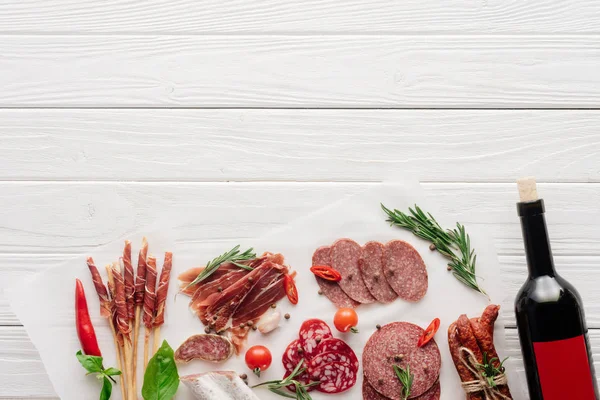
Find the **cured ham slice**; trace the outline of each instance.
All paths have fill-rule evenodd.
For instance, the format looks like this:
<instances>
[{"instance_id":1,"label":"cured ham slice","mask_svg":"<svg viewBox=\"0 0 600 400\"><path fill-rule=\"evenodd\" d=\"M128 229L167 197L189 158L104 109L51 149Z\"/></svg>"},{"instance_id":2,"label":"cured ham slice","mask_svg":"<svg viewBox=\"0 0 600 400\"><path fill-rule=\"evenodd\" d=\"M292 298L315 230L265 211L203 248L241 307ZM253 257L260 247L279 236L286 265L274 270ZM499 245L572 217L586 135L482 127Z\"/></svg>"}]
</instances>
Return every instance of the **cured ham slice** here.
<instances>
[{"instance_id":1,"label":"cured ham slice","mask_svg":"<svg viewBox=\"0 0 600 400\"><path fill-rule=\"evenodd\" d=\"M223 292L214 294L205 300L210 304L207 308L206 313L206 317L215 331L220 332L232 326L232 317L238 308L256 285L260 288L265 288L271 281L272 274L285 274L286 268L273 262L267 261L259 266L227 288L224 288ZM245 303L246 308L249 303Z\"/></svg>"},{"instance_id":2,"label":"cured ham slice","mask_svg":"<svg viewBox=\"0 0 600 400\"><path fill-rule=\"evenodd\" d=\"M217 279L199 287L193 295L190 303L190 307L206 326L208 323L206 316L206 311L210 303L206 301L209 296L222 292L224 287L226 288L233 284L249 272L236 266L237 270L233 270Z\"/></svg>"},{"instance_id":3,"label":"cured ham slice","mask_svg":"<svg viewBox=\"0 0 600 400\"><path fill-rule=\"evenodd\" d=\"M126 239L123 254L122 261L124 272L125 295L126 303L127 315L129 320L135 320L135 304L134 299L135 289L134 276L134 272L132 264L131 251L131 242Z\"/></svg>"},{"instance_id":4,"label":"cured ham slice","mask_svg":"<svg viewBox=\"0 0 600 400\"><path fill-rule=\"evenodd\" d=\"M166 252L162 269L158 285L156 292L156 314L154 322L154 326L161 326L164 322L164 317L165 305L168 292L168 288L170 280L170 275L172 267L172 252Z\"/></svg>"},{"instance_id":5,"label":"cured ham slice","mask_svg":"<svg viewBox=\"0 0 600 400\"><path fill-rule=\"evenodd\" d=\"M108 293L107 289L103 282L101 277L92 257L87 257L87 264L91 274L94 286L98 296L100 303L100 312L101 316L106 317L111 316L111 300Z\"/></svg>"},{"instance_id":6,"label":"cured ham slice","mask_svg":"<svg viewBox=\"0 0 600 400\"><path fill-rule=\"evenodd\" d=\"M137 274L135 282L134 301L137 306L142 306L144 299L145 290L146 274L146 262L148 250L148 242L144 236L142 243L142 247L139 252L138 261Z\"/></svg>"},{"instance_id":7,"label":"cured ham slice","mask_svg":"<svg viewBox=\"0 0 600 400\"><path fill-rule=\"evenodd\" d=\"M206 373L193 375L183 376L180 379L193 393L197 400L260 400L236 373L232 371L216 371Z\"/></svg>"},{"instance_id":8,"label":"cured ham slice","mask_svg":"<svg viewBox=\"0 0 600 400\"><path fill-rule=\"evenodd\" d=\"M112 273L114 281L114 290L115 296L114 301L116 309L116 325L120 333L125 337L129 339L129 335L131 330L131 327L129 323L125 293L125 285L123 276L119 265L115 263L112 267Z\"/></svg>"},{"instance_id":9,"label":"cured ham slice","mask_svg":"<svg viewBox=\"0 0 600 400\"><path fill-rule=\"evenodd\" d=\"M149 255L147 259L146 277L144 298L143 317L143 321L147 329L152 329L153 325L155 308L156 294L156 282L157 276L156 263L156 259L153 255Z\"/></svg>"}]
</instances>

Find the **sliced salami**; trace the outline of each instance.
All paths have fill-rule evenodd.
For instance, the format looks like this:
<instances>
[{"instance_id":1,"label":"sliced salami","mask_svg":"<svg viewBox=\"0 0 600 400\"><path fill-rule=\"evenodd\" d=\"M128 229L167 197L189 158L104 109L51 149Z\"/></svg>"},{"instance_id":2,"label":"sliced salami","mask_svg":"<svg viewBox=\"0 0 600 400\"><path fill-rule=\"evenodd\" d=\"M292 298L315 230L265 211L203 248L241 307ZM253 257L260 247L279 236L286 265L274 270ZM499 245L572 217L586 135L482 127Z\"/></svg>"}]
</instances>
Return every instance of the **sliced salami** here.
<instances>
[{"instance_id":1,"label":"sliced salami","mask_svg":"<svg viewBox=\"0 0 600 400\"><path fill-rule=\"evenodd\" d=\"M325 364L314 370L310 379L321 382L316 387L318 391L329 393L341 393L351 388L356 383L357 377L357 373L350 364L338 362L333 362L331 363Z\"/></svg>"},{"instance_id":2,"label":"sliced salami","mask_svg":"<svg viewBox=\"0 0 600 400\"><path fill-rule=\"evenodd\" d=\"M324 353L319 353L312 358L308 364L307 370L310 376L314 376L315 371L317 370L325 364L334 362L345 363L351 366L352 370L356 373L358 372L358 360L355 360L356 357L353 358L350 353L336 352L328 352Z\"/></svg>"},{"instance_id":3,"label":"sliced salami","mask_svg":"<svg viewBox=\"0 0 600 400\"><path fill-rule=\"evenodd\" d=\"M349 296L356 301L364 304L371 303L376 301L367 288L360 272L359 265L359 261L361 254L361 245L350 239L338 239L331 247L330 258L331 256L331 266L341 274L342 278L338 283L342 290Z\"/></svg>"},{"instance_id":4,"label":"sliced salami","mask_svg":"<svg viewBox=\"0 0 600 400\"><path fill-rule=\"evenodd\" d=\"M282 358L282 362L285 369L289 372L293 371L297 365L304 357L304 352L298 338L290 343L284 352Z\"/></svg>"},{"instance_id":5,"label":"sliced salami","mask_svg":"<svg viewBox=\"0 0 600 400\"><path fill-rule=\"evenodd\" d=\"M420 255L409 243L399 240L392 240L386 244L384 249L383 266L384 276L389 284L399 297L405 300L415 302L421 299L427 291L428 285L428 277L425 264Z\"/></svg>"},{"instance_id":6,"label":"sliced salami","mask_svg":"<svg viewBox=\"0 0 600 400\"><path fill-rule=\"evenodd\" d=\"M363 391L363 400L389 400L389 398L382 395L374 389L368 381L365 378L363 381L362 393ZM439 400L441 395L441 389L439 381L435 384L425 393L419 396L412 398L414 400Z\"/></svg>"},{"instance_id":7,"label":"sliced salami","mask_svg":"<svg viewBox=\"0 0 600 400\"><path fill-rule=\"evenodd\" d=\"M358 359L355 353L352 349L347 343L340 339L336 338L331 338L322 341L318 346L315 353L319 355L323 354L332 353L337 353L342 354L346 356L350 359L350 364L355 366L358 371L359 364Z\"/></svg>"},{"instance_id":8,"label":"sliced salami","mask_svg":"<svg viewBox=\"0 0 600 400\"><path fill-rule=\"evenodd\" d=\"M360 303L354 300L347 295L336 282L329 281L315 276L321 292L338 308L356 308ZM312 265L324 265L331 266L330 247L328 246L324 246L319 248L314 252L312 260Z\"/></svg>"},{"instance_id":9,"label":"sliced salami","mask_svg":"<svg viewBox=\"0 0 600 400\"><path fill-rule=\"evenodd\" d=\"M328 325L324 321L317 319L309 319L302 324L299 331L299 342L304 352L304 358L309 359L316 353L317 346L324 340L332 337L331 331Z\"/></svg>"},{"instance_id":10,"label":"sliced salami","mask_svg":"<svg viewBox=\"0 0 600 400\"><path fill-rule=\"evenodd\" d=\"M308 385L311 381L310 375L309 375L308 371L304 371L304 372L294 378L297 381L305 385ZM295 393L296 389L294 385L288 385L286 388L290 391ZM309 392L315 390L315 386L311 386L305 389ZM283 379L287 378L290 375L292 371L287 371L284 375Z\"/></svg>"},{"instance_id":11,"label":"sliced salami","mask_svg":"<svg viewBox=\"0 0 600 400\"><path fill-rule=\"evenodd\" d=\"M224 361L231 357L234 351L234 347L231 341L224 336L212 334L198 334L190 337L184 341L174 353L174 357L176 361L186 363L196 359L205 361L218 362Z\"/></svg>"},{"instance_id":12,"label":"sliced salami","mask_svg":"<svg viewBox=\"0 0 600 400\"><path fill-rule=\"evenodd\" d=\"M377 301L384 303L389 303L395 300L398 296L386 279L383 272L383 265L384 245L378 242L372 241L367 243L362 247L361 254L359 261L359 268L364 282L368 290Z\"/></svg>"},{"instance_id":13,"label":"sliced salami","mask_svg":"<svg viewBox=\"0 0 600 400\"><path fill-rule=\"evenodd\" d=\"M405 369L408 364L413 375L413 383L411 393L411 398L417 397L427 392L435 383L438 379L441 366L441 359L439 349L434 339L421 348L417 347L417 342L425 331L416 325L405 322L394 322L384 326L373 334L365 346L363 353L363 370L366 378L373 388L384 396L395 400L399 400L402 387L394 372L393 364Z\"/></svg>"}]
</instances>

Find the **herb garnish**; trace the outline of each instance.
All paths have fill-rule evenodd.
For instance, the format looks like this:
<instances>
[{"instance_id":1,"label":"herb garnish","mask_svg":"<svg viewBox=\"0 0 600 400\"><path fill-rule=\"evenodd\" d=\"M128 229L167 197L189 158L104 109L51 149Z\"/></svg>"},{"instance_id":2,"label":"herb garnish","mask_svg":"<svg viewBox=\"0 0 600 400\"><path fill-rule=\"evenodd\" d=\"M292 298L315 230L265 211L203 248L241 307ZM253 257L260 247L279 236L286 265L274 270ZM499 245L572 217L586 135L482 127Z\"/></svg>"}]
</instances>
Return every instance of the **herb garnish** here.
<instances>
[{"instance_id":1,"label":"herb garnish","mask_svg":"<svg viewBox=\"0 0 600 400\"><path fill-rule=\"evenodd\" d=\"M494 357L488 360L488 354L484 351L481 365L480 363L475 366L482 372L483 377L485 377L490 387L493 388L497 386L494 380L500 374L504 373L505 369L503 365L508 358L508 356L500 362L498 357ZM497 367L493 365L497 363L499 363Z\"/></svg>"},{"instance_id":2,"label":"herb garnish","mask_svg":"<svg viewBox=\"0 0 600 400\"><path fill-rule=\"evenodd\" d=\"M146 400L168 400L172 399L177 391L180 382L176 364L174 358L174 352L165 339L155 355L149 361L144 375L144 379L142 389L142 397Z\"/></svg>"},{"instance_id":3,"label":"herb garnish","mask_svg":"<svg viewBox=\"0 0 600 400\"><path fill-rule=\"evenodd\" d=\"M189 287L204 280L214 273L222 264L228 262L252 272L253 268L239 262L242 261L251 260L256 258L256 254L253 252L253 248L250 248L242 253L239 252L240 245L236 245L235 247L210 261L202 271L192 282L186 286Z\"/></svg>"},{"instance_id":4,"label":"herb garnish","mask_svg":"<svg viewBox=\"0 0 600 400\"><path fill-rule=\"evenodd\" d=\"M470 244L470 237L466 232L464 226L459 223L456 224L456 229L450 230L451 229L444 230L438 223L430 213L423 212L419 207L415 205L415 209L409 208L409 215L402 212L396 209L392 211L381 204L382 209L388 216L387 221L392 224L411 231L415 235L426 240L431 242L439 252L450 260L448 264L455 278L470 288L487 296L487 293L479 286L475 272L476 262L476 255Z\"/></svg>"},{"instance_id":5,"label":"herb garnish","mask_svg":"<svg viewBox=\"0 0 600 400\"><path fill-rule=\"evenodd\" d=\"M116 383L116 381L111 377L121 375L121 371L115 368L111 368L105 369L103 366L103 358L99 356L84 355L81 350L76 353L77 359L86 370L88 375L95 374L98 379L103 381L103 384L100 395L100 400L107 400L111 397L112 389L112 382Z\"/></svg>"},{"instance_id":6,"label":"herb garnish","mask_svg":"<svg viewBox=\"0 0 600 400\"><path fill-rule=\"evenodd\" d=\"M268 390L281 396L298 400L312 400L312 398L308 392L307 389L320 383L319 381L308 383L310 384L304 384L295 379L295 378L307 370L301 366L304 364L304 359L301 359L289 376L282 380L276 380L268 381L252 386L254 388L262 386L266 386ZM288 386L295 386L295 395L286 391Z\"/></svg>"},{"instance_id":7,"label":"herb garnish","mask_svg":"<svg viewBox=\"0 0 600 400\"><path fill-rule=\"evenodd\" d=\"M402 385L402 390L401 392L402 400L407 400L410 395L412 387L414 375L410 371L410 367L408 364L405 369L393 364L393 367L397 377Z\"/></svg>"}]
</instances>

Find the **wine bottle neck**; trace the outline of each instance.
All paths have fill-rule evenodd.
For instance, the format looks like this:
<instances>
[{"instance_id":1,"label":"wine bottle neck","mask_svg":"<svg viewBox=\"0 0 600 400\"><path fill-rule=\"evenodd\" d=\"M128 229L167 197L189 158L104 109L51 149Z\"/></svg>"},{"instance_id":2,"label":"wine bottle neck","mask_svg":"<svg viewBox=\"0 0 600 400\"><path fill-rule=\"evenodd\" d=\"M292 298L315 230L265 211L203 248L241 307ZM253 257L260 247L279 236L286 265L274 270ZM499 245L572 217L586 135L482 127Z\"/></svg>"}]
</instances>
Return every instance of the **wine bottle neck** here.
<instances>
[{"instance_id":1,"label":"wine bottle neck","mask_svg":"<svg viewBox=\"0 0 600 400\"><path fill-rule=\"evenodd\" d=\"M538 200L534 202L518 203L518 208L521 221L522 233L524 241L528 268L530 277L534 278L542 276L555 276L556 274L545 220L543 200Z\"/></svg>"}]
</instances>

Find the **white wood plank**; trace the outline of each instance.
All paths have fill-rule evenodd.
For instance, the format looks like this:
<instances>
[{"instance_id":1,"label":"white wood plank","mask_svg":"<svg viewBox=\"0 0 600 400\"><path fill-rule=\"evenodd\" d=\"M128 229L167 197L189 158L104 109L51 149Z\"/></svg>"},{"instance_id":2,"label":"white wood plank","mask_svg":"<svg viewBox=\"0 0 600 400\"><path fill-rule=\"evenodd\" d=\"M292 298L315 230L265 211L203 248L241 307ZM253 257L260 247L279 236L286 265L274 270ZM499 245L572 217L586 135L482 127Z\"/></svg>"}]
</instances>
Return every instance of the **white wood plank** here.
<instances>
[{"instance_id":1,"label":"white wood plank","mask_svg":"<svg viewBox=\"0 0 600 400\"><path fill-rule=\"evenodd\" d=\"M201 1L188 0L166 1L157 0L141 1L113 0L100 3L89 0L61 0L52 2L12 0L0 3L0 33L55 33L59 32L80 33L192 33L199 34L222 33L370 33L505 33L598 33L597 22L600 18L600 6L594 0L584 0L563 2L556 0L539 0L534 3L518 1L489 0L484 2L476 0L449 0L442 2L431 0L412 0L402 1L374 0L367 2L359 0L304 0L292 2L281 2L273 0Z\"/></svg>"},{"instance_id":2,"label":"white wood plank","mask_svg":"<svg viewBox=\"0 0 600 400\"><path fill-rule=\"evenodd\" d=\"M600 280L600 256L583 256L579 257L567 256L557 256L555 260L561 275L574 284L582 296L589 328L600 328L600 293L597 289L597 284ZM3 289L8 288L28 277L47 268L54 266L73 256L72 254L40 254L36 255L20 254L0 254L0 304L0 325L20 325L19 321L10 309L7 301L3 295ZM516 327L513 311L513 301L519 289L525 280L527 272L524 256L499 256L505 291L505 298L501 301L505 326ZM193 247L196 254L206 254L202 248L210 246L210 243L197 243Z\"/></svg>"},{"instance_id":3,"label":"white wood plank","mask_svg":"<svg viewBox=\"0 0 600 400\"><path fill-rule=\"evenodd\" d=\"M2 387L2 396L22 398L38 397L53 398L54 393L41 361L33 346L27 337L23 327L0 327L0 357L3 361L0 365L0 387ZM517 333L515 329L507 329L506 333L508 353L501 356L510 356L516 363L517 370L523 379L523 369ZM595 369L600 371L600 330L591 330L589 335L593 353ZM445 345L441 339L439 345Z\"/></svg>"},{"instance_id":4,"label":"white wood plank","mask_svg":"<svg viewBox=\"0 0 600 400\"><path fill-rule=\"evenodd\" d=\"M600 61L597 35L406 36L356 35L326 36L141 36L137 35L83 36L61 35L0 36L0 54L4 55L0 68L0 107L66 106L81 107L115 106L200 107L396 107L404 108L429 107L517 108L522 107L600 107L600 76L597 72Z\"/></svg>"},{"instance_id":5,"label":"white wood plank","mask_svg":"<svg viewBox=\"0 0 600 400\"><path fill-rule=\"evenodd\" d=\"M541 181L600 181L600 170L595 156L600 150L600 113L596 111L454 110L195 110L152 109L115 110L5 109L0 111L0 179L5 180L201 180L205 181L254 180L364 181L381 179L383 172L392 175L414 175L425 181L511 181L521 175L534 175Z\"/></svg>"},{"instance_id":6,"label":"white wood plank","mask_svg":"<svg viewBox=\"0 0 600 400\"><path fill-rule=\"evenodd\" d=\"M281 226L292 219L349 194L358 192L369 183L343 183L323 182L301 183L284 182L210 183L187 182L129 183L97 182L2 182L0 186L0 234L4 238L0 245L0 253L69 253L76 254L142 228L164 214L172 214L180 245L192 247L205 241L256 237L267 230ZM424 188L448 218L469 225L481 225L489 228L501 255L523 255L523 247L515 204L517 197L516 184L438 183L425 183ZM547 217L555 255L597 255L600 235L597 225L600 215L600 186L596 184L547 184L540 184L540 194L547 200Z\"/></svg>"}]
</instances>

